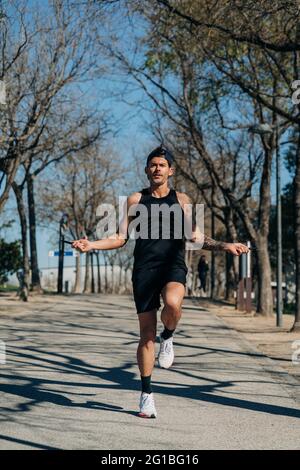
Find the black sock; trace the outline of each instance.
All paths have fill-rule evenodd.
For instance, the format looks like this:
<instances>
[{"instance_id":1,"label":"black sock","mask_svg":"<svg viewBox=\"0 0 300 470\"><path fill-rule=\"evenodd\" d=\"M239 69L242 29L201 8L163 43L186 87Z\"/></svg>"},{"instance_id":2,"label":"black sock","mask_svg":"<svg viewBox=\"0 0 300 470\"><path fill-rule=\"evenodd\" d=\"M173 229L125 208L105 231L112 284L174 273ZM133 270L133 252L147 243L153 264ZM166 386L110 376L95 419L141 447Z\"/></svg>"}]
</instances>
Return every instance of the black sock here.
<instances>
[{"instance_id":1,"label":"black sock","mask_svg":"<svg viewBox=\"0 0 300 470\"><path fill-rule=\"evenodd\" d=\"M148 393L148 394L152 393L151 382L151 375L145 377L141 376L142 390L143 393Z\"/></svg>"},{"instance_id":2,"label":"black sock","mask_svg":"<svg viewBox=\"0 0 300 470\"><path fill-rule=\"evenodd\" d=\"M162 338L166 340L167 339L168 339L172 336L174 331L175 331L175 329L171 330L170 330L165 327L163 332L161 334Z\"/></svg>"}]
</instances>

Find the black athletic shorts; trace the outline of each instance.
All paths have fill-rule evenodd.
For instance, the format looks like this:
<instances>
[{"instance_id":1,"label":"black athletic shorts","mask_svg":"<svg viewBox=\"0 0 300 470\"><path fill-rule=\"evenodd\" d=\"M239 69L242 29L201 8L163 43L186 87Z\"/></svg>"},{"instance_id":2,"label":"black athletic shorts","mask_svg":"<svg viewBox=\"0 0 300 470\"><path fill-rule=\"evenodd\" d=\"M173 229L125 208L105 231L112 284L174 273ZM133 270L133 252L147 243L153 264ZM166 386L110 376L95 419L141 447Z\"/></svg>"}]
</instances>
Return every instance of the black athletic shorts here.
<instances>
[{"instance_id":1,"label":"black athletic shorts","mask_svg":"<svg viewBox=\"0 0 300 470\"><path fill-rule=\"evenodd\" d=\"M141 313L155 309L159 309L161 305L160 300L160 294L165 284L172 281L181 283L185 286L186 282L187 268L179 266L175 266L167 268L165 267L138 269L133 271L132 278L134 299L136 307L137 313Z\"/></svg>"}]
</instances>

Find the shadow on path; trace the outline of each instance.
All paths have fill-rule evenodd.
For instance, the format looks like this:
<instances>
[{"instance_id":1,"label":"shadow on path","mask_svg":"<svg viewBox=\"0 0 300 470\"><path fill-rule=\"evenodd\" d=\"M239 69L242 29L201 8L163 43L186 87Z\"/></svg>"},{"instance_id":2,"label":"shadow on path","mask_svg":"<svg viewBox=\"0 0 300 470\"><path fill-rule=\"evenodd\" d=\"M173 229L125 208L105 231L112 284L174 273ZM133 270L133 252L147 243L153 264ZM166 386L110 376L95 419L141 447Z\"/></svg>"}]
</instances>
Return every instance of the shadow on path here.
<instances>
[{"instance_id":1,"label":"shadow on path","mask_svg":"<svg viewBox=\"0 0 300 470\"><path fill-rule=\"evenodd\" d=\"M19 375L2 374L2 382L0 386L0 391L4 394L11 394L21 398L27 398L28 402L19 404L9 412L19 412L29 411L33 406L43 403L51 403L59 406L84 408L125 413L136 415L134 411L125 410L121 407L105 403L89 400L84 403L77 402L72 400L61 393L61 386L67 387L66 395L71 395L82 397L92 395L74 391L74 389L85 388L95 389L95 396L99 391L118 390L140 391L140 383L135 374L128 369L132 368L132 363L126 363L119 367L108 368L95 366L66 354L51 352L46 353L34 348L26 348L26 353L10 351L11 355L17 356L20 360L25 359L32 364L32 360L38 361L37 369L56 371L61 376L66 375L70 380L61 380L38 378ZM204 385L188 385L170 381L170 387L153 382L155 392L166 395L195 400L270 414L300 418L300 410L298 409L223 396L218 394L239 383L253 383L253 380L233 381L212 380L205 377L197 377L179 369L169 370L170 378L176 374L191 377L208 383ZM98 378L100 384L87 381L89 377ZM81 380L76 381L72 380L74 374L80 376ZM0 408L4 415L8 408ZM260 380L260 384L269 383L265 380ZM52 391L47 390L48 385ZM105 380L105 384L100 383ZM24 384L19 384L20 380Z\"/></svg>"}]
</instances>

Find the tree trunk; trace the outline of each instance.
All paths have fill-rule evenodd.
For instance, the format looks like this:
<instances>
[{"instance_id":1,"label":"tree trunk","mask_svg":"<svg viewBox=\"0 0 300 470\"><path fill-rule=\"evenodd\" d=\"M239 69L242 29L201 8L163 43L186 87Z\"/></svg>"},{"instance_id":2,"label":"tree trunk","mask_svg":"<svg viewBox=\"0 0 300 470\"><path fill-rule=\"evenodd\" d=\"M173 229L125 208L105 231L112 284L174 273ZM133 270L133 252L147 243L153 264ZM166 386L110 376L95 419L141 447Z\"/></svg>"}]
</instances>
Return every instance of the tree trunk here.
<instances>
[{"instance_id":1,"label":"tree trunk","mask_svg":"<svg viewBox=\"0 0 300 470\"><path fill-rule=\"evenodd\" d=\"M257 314L260 314L264 316L271 316L273 313L273 297L271 283L271 268L269 255L268 250L268 242L267 238L258 237L257 242L258 249L257 254L258 281L258 289L257 310Z\"/></svg>"},{"instance_id":2,"label":"tree trunk","mask_svg":"<svg viewBox=\"0 0 300 470\"><path fill-rule=\"evenodd\" d=\"M112 264L111 267L111 279L112 285L111 290L112 294L115 294L115 286L114 271L114 264Z\"/></svg>"},{"instance_id":3,"label":"tree trunk","mask_svg":"<svg viewBox=\"0 0 300 470\"><path fill-rule=\"evenodd\" d=\"M94 270L94 265L93 267L94 261L93 253L91 250L90 254L91 268L91 292L94 293L95 293L95 287Z\"/></svg>"},{"instance_id":4,"label":"tree trunk","mask_svg":"<svg viewBox=\"0 0 300 470\"><path fill-rule=\"evenodd\" d=\"M80 293L81 291L81 258L79 253L77 257L76 255L76 266L75 281L75 285L73 291L73 293Z\"/></svg>"},{"instance_id":5,"label":"tree trunk","mask_svg":"<svg viewBox=\"0 0 300 470\"><path fill-rule=\"evenodd\" d=\"M29 283L29 276L30 272L29 263L28 247L27 242L27 224L26 213L22 196L22 192L17 184L13 181L12 185L16 198L18 211L21 227L22 249L22 262L23 278L22 282L20 286L20 298L24 301L28 301Z\"/></svg>"},{"instance_id":6,"label":"tree trunk","mask_svg":"<svg viewBox=\"0 0 300 470\"><path fill-rule=\"evenodd\" d=\"M105 294L107 293L108 287L108 278L107 273L108 275L107 270L107 260L105 257Z\"/></svg>"},{"instance_id":7,"label":"tree trunk","mask_svg":"<svg viewBox=\"0 0 300 470\"><path fill-rule=\"evenodd\" d=\"M39 273L37 252L36 235L36 221L35 212L34 189L34 185L32 175L29 175L27 179L27 185L28 205L29 223L30 245L31 272L31 286L30 290L39 293L43 292L40 281L40 277Z\"/></svg>"},{"instance_id":8,"label":"tree trunk","mask_svg":"<svg viewBox=\"0 0 300 470\"><path fill-rule=\"evenodd\" d=\"M215 274L216 274L215 270L216 264L215 253L213 250L211 253L211 257L210 278L210 299L214 299L216 293L215 290ZM211 238L215 240L215 216L213 210L211 210ZM214 184L212 187L211 199L211 203L213 206L214 190L215 192Z\"/></svg>"},{"instance_id":9,"label":"tree trunk","mask_svg":"<svg viewBox=\"0 0 300 470\"><path fill-rule=\"evenodd\" d=\"M119 277L118 288L118 292L116 293L120 294L122 290L122 287L124 290L123 278L122 280L123 276L122 263L119 262Z\"/></svg>"},{"instance_id":10,"label":"tree trunk","mask_svg":"<svg viewBox=\"0 0 300 470\"><path fill-rule=\"evenodd\" d=\"M125 292L123 293L127 294L127 276L128 270L125 265L125 269L124 284Z\"/></svg>"},{"instance_id":11,"label":"tree trunk","mask_svg":"<svg viewBox=\"0 0 300 470\"><path fill-rule=\"evenodd\" d=\"M90 276L90 255L88 251L86 254L86 265L85 276L84 289L83 293L91 293Z\"/></svg>"},{"instance_id":12,"label":"tree trunk","mask_svg":"<svg viewBox=\"0 0 300 470\"><path fill-rule=\"evenodd\" d=\"M226 278L225 283L225 300L230 301L234 299L234 292L237 291L238 283L238 261L237 257L230 255L226 252L225 269ZM228 223L226 226L226 240L234 242L238 241L237 238L237 232L235 227L233 218L234 216L233 212L231 208L229 208L228 213L228 218L227 216Z\"/></svg>"},{"instance_id":13,"label":"tree trunk","mask_svg":"<svg viewBox=\"0 0 300 470\"><path fill-rule=\"evenodd\" d=\"M296 160L296 169L294 181L294 193L295 229L295 255L296 273L296 277L295 281L296 285L296 305L295 320L291 331L300 331L300 130L297 131L299 132L298 139L297 151Z\"/></svg>"},{"instance_id":14,"label":"tree trunk","mask_svg":"<svg viewBox=\"0 0 300 470\"><path fill-rule=\"evenodd\" d=\"M263 168L263 173L260 185L260 195L258 219L259 221L259 229L255 239L258 250L257 252L258 270L258 291L257 314L261 314L263 316L271 316L273 313L273 296L271 284L271 269L268 248L269 224L271 199L270 190L272 155L276 146L275 136L272 134L268 141L262 140L265 151L265 158Z\"/></svg>"},{"instance_id":15,"label":"tree trunk","mask_svg":"<svg viewBox=\"0 0 300 470\"><path fill-rule=\"evenodd\" d=\"M97 276L98 284L97 289L98 293L101 293L101 272L99 256L99 252L97 250L96 254L97 266Z\"/></svg>"}]
</instances>

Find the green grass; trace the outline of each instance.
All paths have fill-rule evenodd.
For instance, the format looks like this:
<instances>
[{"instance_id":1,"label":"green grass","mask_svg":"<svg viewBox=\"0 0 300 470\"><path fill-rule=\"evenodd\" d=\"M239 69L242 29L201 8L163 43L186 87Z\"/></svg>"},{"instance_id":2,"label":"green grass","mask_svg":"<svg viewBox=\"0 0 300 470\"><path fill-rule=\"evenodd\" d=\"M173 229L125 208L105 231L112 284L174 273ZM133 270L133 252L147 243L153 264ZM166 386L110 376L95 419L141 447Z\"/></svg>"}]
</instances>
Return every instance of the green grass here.
<instances>
[{"instance_id":1,"label":"green grass","mask_svg":"<svg viewBox=\"0 0 300 470\"><path fill-rule=\"evenodd\" d=\"M0 292L4 292L2 293L9 292L16 292L18 291L18 287L17 286L7 285L8 286L3 287L5 286L0 286Z\"/></svg>"},{"instance_id":2,"label":"green grass","mask_svg":"<svg viewBox=\"0 0 300 470\"><path fill-rule=\"evenodd\" d=\"M288 303L286 304L285 304L283 309L283 313L289 315L295 315L296 309L296 304L294 303Z\"/></svg>"}]
</instances>

